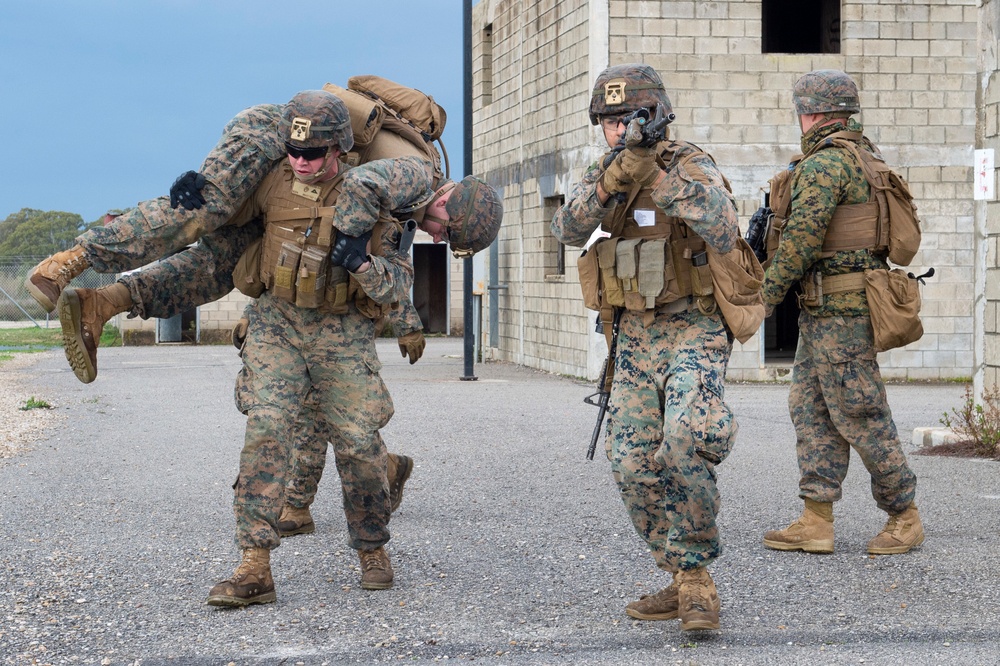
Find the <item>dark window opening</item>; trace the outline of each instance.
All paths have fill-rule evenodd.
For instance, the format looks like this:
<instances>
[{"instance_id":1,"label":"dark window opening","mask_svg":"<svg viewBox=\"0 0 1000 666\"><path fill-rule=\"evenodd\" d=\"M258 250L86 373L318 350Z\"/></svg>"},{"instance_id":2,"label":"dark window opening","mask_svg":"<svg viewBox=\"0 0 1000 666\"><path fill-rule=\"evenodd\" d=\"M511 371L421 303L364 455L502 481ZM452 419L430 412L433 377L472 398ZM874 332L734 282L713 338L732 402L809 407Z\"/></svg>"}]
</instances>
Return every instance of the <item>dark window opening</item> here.
<instances>
[{"instance_id":1,"label":"dark window opening","mask_svg":"<svg viewBox=\"0 0 1000 666\"><path fill-rule=\"evenodd\" d=\"M840 0L762 0L762 53L812 54L840 54Z\"/></svg>"},{"instance_id":2,"label":"dark window opening","mask_svg":"<svg viewBox=\"0 0 1000 666\"><path fill-rule=\"evenodd\" d=\"M481 74L480 87L479 91L484 106L492 103L493 94L493 27L491 23L485 27L482 32L482 58L480 70Z\"/></svg>"},{"instance_id":3,"label":"dark window opening","mask_svg":"<svg viewBox=\"0 0 1000 666\"><path fill-rule=\"evenodd\" d=\"M545 224L544 259L544 272L545 276L558 275L566 275L566 246L554 237L549 230L549 224L558 209L565 203L565 197L562 195L545 198L543 212Z\"/></svg>"}]
</instances>

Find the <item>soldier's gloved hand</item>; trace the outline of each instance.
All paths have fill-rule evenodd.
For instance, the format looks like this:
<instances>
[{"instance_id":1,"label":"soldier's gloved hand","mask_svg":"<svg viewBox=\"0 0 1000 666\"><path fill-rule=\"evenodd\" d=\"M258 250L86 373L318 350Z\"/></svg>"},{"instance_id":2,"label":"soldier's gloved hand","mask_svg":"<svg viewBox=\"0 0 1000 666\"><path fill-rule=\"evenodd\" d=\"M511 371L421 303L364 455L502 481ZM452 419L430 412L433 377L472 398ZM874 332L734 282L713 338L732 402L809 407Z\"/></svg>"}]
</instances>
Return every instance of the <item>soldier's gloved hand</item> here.
<instances>
[{"instance_id":1,"label":"soldier's gloved hand","mask_svg":"<svg viewBox=\"0 0 1000 666\"><path fill-rule=\"evenodd\" d=\"M368 249L368 243L373 232L369 230L360 236L350 236L338 231L336 241L331 251L330 257L332 266L342 266L351 273L356 272L359 267L367 261Z\"/></svg>"},{"instance_id":2,"label":"soldier's gloved hand","mask_svg":"<svg viewBox=\"0 0 1000 666\"><path fill-rule=\"evenodd\" d=\"M619 154L608 166L602 175L600 182L604 191L611 195L628 192L631 188L633 181L631 177L624 172L621 163L621 154Z\"/></svg>"},{"instance_id":3,"label":"soldier's gloved hand","mask_svg":"<svg viewBox=\"0 0 1000 666\"><path fill-rule=\"evenodd\" d=\"M237 322L232 331L232 344L239 350L241 351L246 338L249 322L248 318L244 317Z\"/></svg>"},{"instance_id":4,"label":"soldier's gloved hand","mask_svg":"<svg viewBox=\"0 0 1000 666\"><path fill-rule=\"evenodd\" d=\"M621 169L633 182L637 183L642 187L647 187L653 183L662 172L655 160L656 150L651 147L629 147L622 151L616 160L620 163Z\"/></svg>"},{"instance_id":5,"label":"soldier's gloved hand","mask_svg":"<svg viewBox=\"0 0 1000 666\"><path fill-rule=\"evenodd\" d=\"M187 171L179 176L170 187L170 207L176 209L180 204L186 210L200 209L206 202L201 191L206 182L205 176L195 171Z\"/></svg>"},{"instance_id":6,"label":"soldier's gloved hand","mask_svg":"<svg viewBox=\"0 0 1000 666\"><path fill-rule=\"evenodd\" d=\"M399 348L403 357L409 357L409 362L411 365L417 362L422 355L425 348L426 342L423 334L421 330L416 330L399 337L397 340Z\"/></svg>"}]
</instances>

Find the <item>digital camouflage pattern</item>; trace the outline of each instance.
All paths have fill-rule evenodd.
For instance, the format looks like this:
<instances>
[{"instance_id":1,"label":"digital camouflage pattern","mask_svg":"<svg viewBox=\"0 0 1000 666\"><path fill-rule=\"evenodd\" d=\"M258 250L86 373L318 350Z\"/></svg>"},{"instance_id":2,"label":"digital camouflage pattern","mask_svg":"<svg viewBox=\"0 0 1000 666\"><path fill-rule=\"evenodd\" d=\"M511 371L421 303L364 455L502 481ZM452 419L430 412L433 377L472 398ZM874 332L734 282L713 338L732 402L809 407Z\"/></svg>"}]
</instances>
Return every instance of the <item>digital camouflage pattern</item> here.
<instances>
[{"instance_id":1,"label":"digital camouflage pattern","mask_svg":"<svg viewBox=\"0 0 1000 666\"><path fill-rule=\"evenodd\" d=\"M694 152L693 148L681 146L677 152L664 180L652 193L653 202L667 215L682 218L690 228L721 254L731 251L738 243L739 231L735 200L725 187L721 173L710 157L704 154L696 155L684 165L676 164L680 159ZM572 190L567 203L557 211L551 223L551 232L562 242L568 245L582 247L605 219L610 220L618 204L613 197L602 207L597 195L596 186L601 174L599 164L595 162ZM666 144L660 144L658 152L665 150Z\"/></svg>"},{"instance_id":2,"label":"digital camouflage pattern","mask_svg":"<svg viewBox=\"0 0 1000 666\"><path fill-rule=\"evenodd\" d=\"M200 209L188 211L181 207L170 209L168 196L142 202L113 220L109 225L88 230L77 238L96 272L113 273L136 269L193 243L203 235L222 227L267 174L286 154L276 132L283 105L259 105L242 111L228 123L219 142L206 158L200 169L207 182L202 192L207 204Z\"/></svg>"},{"instance_id":3,"label":"digital camouflage pattern","mask_svg":"<svg viewBox=\"0 0 1000 666\"><path fill-rule=\"evenodd\" d=\"M726 458L735 440L738 425L724 400L724 378L732 346L720 316L691 312L657 316L651 326L644 326L642 313L626 312L622 317L609 410L609 435L606 445L614 476L636 532L646 541L660 569L674 571L704 566L720 555L722 548L716 523L721 501L716 485L714 466Z\"/></svg>"},{"instance_id":4,"label":"digital camouflage pattern","mask_svg":"<svg viewBox=\"0 0 1000 666\"><path fill-rule=\"evenodd\" d=\"M593 125L597 124L601 115L617 115L634 111L641 108L653 108L660 104L664 105L667 116L672 112L672 107L660 76L651 66L640 63L631 63L608 67L596 79L592 94L589 110L590 120Z\"/></svg>"},{"instance_id":5,"label":"digital camouflage pattern","mask_svg":"<svg viewBox=\"0 0 1000 666\"><path fill-rule=\"evenodd\" d=\"M342 481L352 494L346 509L350 532L349 545L356 549L374 549L389 541L388 521L390 513L385 446L378 432L393 416L392 400L378 373L381 368L374 347L374 322L352 308L349 314L335 315L296 306L266 292L255 302L242 354L253 397L248 413L246 436L234 498L237 527L236 541L239 548L258 547L273 549L281 543L276 526L284 500L294 441L295 414L310 390L351 464L340 470Z\"/></svg>"},{"instance_id":6,"label":"digital camouflage pattern","mask_svg":"<svg viewBox=\"0 0 1000 666\"><path fill-rule=\"evenodd\" d=\"M793 86L793 103L797 115L825 113L829 113L846 116L860 112L860 101L857 86L850 76L839 70L816 70L803 75Z\"/></svg>"},{"instance_id":7,"label":"digital camouflage pattern","mask_svg":"<svg viewBox=\"0 0 1000 666\"><path fill-rule=\"evenodd\" d=\"M446 208L449 218L448 226L449 230L448 241L452 250L478 252L488 247L498 235L503 213L502 203L496 190L479 177L470 175L458 182L446 203Z\"/></svg>"},{"instance_id":8,"label":"digital camouflage pattern","mask_svg":"<svg viewBox=\"0 0 1000 666\"><path fill-rule=\"evenodd\" d=\"M372 228L380 216L387 217L394 211L411 211L425 206L430 202L434 192L432 188L434 173L432 163L418 157L409 156L392 159L375 160L353 168L344 179L341 193L335 206L335 227L349 236L359 236ZM406 219L402 214L399 219Z\"/></svg>"},{"instance_id":9,"label":"digital camouflage pattern","mask_svg":"<svg viewBox=\"0 0 1000 666\"><path fill-rule=\"evenodd\" d=\"M258 219L240 227L226 226L204 236L197 244L154 263L141 270L123 275L118 280L129 288L133 305L128 317L155 318L168 318L224 297L234 289L232 274L237 262L249 245L263 234L263 221Z\"/></svg>"},{"instance_id":10,"label":"digital camouflage pattern","mask_svg":"<svg viewBox=\"0 0 1000 666\"><path fill-rule=\"evenodd\" d=\"M791 180L792 193L791 210L777 250L766 272L762 289L765 303L773 307L782 302L787 291L810 271L818 271L825 276L887 268L887 262L863 249L838 252L827 260L819 257L827 228L837 205L868 202L870 187L860 167L848 150L832 146L821 149L795 164ZM821 317L837 315L868 315L867 299L863 290L826 295L822 306L808 308L813 315ZM804 154L833 133L846 130L863 132L861 125L852 120L846 123L838 122L825 126L815 126L802 137L802 149ZM872 145L866 142L858 148L874 150Z\"/></svg>"},{"instance_id":11,"label":"digital camouflage pattern","mask_svg":"<svg viewBox=\"0 0 1000 666\"><path fill-rule=\"evenodd\" d=\"M704 566L722 552L715 519L720 506L713 461L722 462L732 445L737 428L731 412L723 401L722 384L732 347L720 315L706 316L697 311L672 314L660 311L649 325L644 325L644 313L623 313L609 408L609 425L606 446L621 496L639 535L645 539L659 567L671 571ZM683 167L676 161L695 149L682 147L667 166L666 177L651 193L654 202L666 215L683 218L690 228L721 254L734 249L740 237L735 202L725 186L721 172L707 155L695 156ZM604 220L610 220L617 205L613 197L602 207L595 190L601 171L596 163L573 189L567 203L555 213L550 230L562 243L582 247Z\"/></svg>"},{"instance_id":12,"label":"digital camouflage pattern","mask_svg":"<svg viewBox=\"0 0 1000 666\"><path fill-rule=\"evenodd\" d=\"M797 441L796 449L800 471L800 496L820 502L833 502L841 499L841 487L848 470L851 448L856 450L871 477L871 490L879 508L893 515L900 513L908 507L915 497L916 479L906 460L890 410L876 357L869 316L840 316L816 317L802 311L799 318L799 339L794 362L793 379L788 401Z\"/></svg>"}]
</instances>

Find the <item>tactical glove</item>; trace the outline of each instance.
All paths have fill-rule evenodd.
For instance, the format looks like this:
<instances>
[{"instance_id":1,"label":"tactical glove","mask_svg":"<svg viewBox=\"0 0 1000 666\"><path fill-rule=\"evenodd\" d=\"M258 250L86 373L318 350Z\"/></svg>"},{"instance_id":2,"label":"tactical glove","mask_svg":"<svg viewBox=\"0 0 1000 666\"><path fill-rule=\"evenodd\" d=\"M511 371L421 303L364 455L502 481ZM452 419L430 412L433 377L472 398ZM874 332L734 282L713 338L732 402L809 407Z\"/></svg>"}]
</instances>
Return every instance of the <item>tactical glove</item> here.
<instances>
[{"instance_id":1,"label":"tactical glove","mask_svg":"<svg viewBox=\"0 0 1000 666\"><path fill-rule=\"evenodd\" d=\"M206 201L201 191L207 181L200 172L188 171L179 176L170 187L170 207L176 209L180 204L186 210L200 209Z\"/></svg>"},{"instance_id":2,"label":"tactical glove","mask_svg":"<svg viewBox=\"0 0 1000 666\"><path fill-rule=\"evenodd\" d=\"M330 258L332 266L342 266L351 273L356 272L359 267L367 261L368 243L373 232L369 230L360 236L350 236L338 231L336 241L331 251Z\"/></svg>"},{"instance_id":3,"label":"tactical glove","mask_svg":"<svg viewBox=\"0 0 1000 666\"><path fill-rule=\"evenodd\" d=\"M417 362L422 355L425 348L426 341L421 330L416 330L399 337L397 340L401 353L403 357L409 357L409 362L411 365Z\"/></svg>"},{"instance_id":4,"label":"tactical glove","mask_svg":"<svg viewBox=\"0 0 1000 666\"><path fill-rule=\"evenodd\" d=\"M643 187L649 187L659 176L661 171L655 160L655 149L651 147L629 147L622 151L616 159L620 164L621 170L634 182Z\"/></svg>"},{"instance_id":5,"label":"tactical glove","mask_svg":"<svg viewBox=\"0 0 1000 666\"><path fill-rule=\"evenodd\" d=\"M610 195L614 195L618 193L627 193L631 188L633 182L631 177L626 174L622 168L620 153L607 167L602 175L600 181L604 191Z\"/></svg>"},{"instance_id":6,"label":"tactical glove","mask_svg":"<svg viewBox=\"0 0 1000 666\"><path fill-rule=\"evenodd\" d=\"M242 350L243 345L245 341L247 333L249 321L246 317L242 317L234 327L232 331L232 343L238 350Z\"/></svg>"}]
</instances>

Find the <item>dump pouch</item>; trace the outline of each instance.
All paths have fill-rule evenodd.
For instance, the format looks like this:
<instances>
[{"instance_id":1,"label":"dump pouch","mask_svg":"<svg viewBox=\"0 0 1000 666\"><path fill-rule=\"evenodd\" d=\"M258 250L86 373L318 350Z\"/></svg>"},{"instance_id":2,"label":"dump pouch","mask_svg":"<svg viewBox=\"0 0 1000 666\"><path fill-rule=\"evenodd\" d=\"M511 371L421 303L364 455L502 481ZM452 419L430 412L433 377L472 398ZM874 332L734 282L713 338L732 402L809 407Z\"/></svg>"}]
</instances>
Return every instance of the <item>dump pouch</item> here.
<instances>
[{"instance_id":1,"label":"dump pouch","mask_svg":"<svg viewBox=\"0 0 1000 666\"><path fill-rule=\"evenodd\" d=\"M234 286L243 294L252 298L257 298L264 292L265 285L261 277L261 262L263 238L258 238L249 245L239 259L233 271L233 278Z\"/></svg>"},{"instance_id":2,"label":"dump pouch","mask_svg":"<svg viewBox=\"0 0 1000 666\"><path fill-rule=\"evenodd\" d=\"M707 249L715 300L728 327L736 339L743 343L750 339L760 328L766 313L761 290L764 272L753 251L745 239L740 238L737 247L725 254L718 254L709 245Z\"/></svg>"},{"instance_id":3,"label":"dump pouch","mask_svg":"<svg viewBox=\"0 0 1000 666\"><path fill-rule=\"evenodd\" d=\"M921 338L923 333L922 324L919 317L921 302L917 280L909 277L902 269L877 269L865 271L865 289L873 331L875 351L880 352L904 346Z\"/></svg>"}]
</instances>

